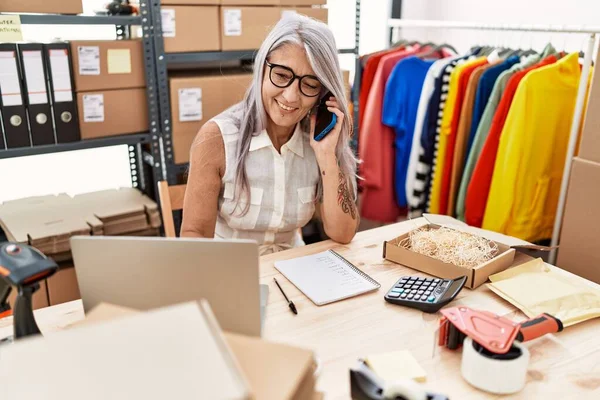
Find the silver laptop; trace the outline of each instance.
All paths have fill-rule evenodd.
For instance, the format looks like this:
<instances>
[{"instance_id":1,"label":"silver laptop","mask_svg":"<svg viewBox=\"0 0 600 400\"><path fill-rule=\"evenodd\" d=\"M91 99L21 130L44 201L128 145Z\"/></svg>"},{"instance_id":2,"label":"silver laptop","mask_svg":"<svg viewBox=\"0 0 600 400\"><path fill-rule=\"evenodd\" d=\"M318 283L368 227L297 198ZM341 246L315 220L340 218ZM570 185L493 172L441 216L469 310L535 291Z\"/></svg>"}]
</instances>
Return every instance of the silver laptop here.
<instances>
[{"instance_id":1,"label":"silver laptop","mask_svg":"<svg viewBox=\"0 0 600 400\"><path fill-rule=\"evenodd\" d=\"M261 303L266 305L266 298L261 302L260 293L265 288L259 288L259 264L258 245L252 240L221 240L182 238L137 237L80 236L70 239L75 268L85 313L102 302L143 310L151 309L202 298L207 299L217 318L222 329L247 335L260 336L261 328Z\"/></svg>"}]
</instances>

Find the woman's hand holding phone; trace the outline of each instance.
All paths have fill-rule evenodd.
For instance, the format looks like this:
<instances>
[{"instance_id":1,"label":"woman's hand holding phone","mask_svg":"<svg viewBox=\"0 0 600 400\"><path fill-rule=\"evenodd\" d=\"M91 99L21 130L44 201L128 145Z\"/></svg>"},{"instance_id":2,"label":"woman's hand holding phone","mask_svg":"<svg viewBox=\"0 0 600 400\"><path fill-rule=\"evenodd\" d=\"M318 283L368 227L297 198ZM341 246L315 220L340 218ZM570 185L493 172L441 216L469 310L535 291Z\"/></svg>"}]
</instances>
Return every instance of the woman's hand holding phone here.
<instances>
[{"instance_id":1,"label":"woman's hand holding phone","mask_svg":"<svg viewBox=\"0 0 600 400\"><path fill-rule=\"evenodd\" d=\"M315 132L318 116L319 118L319 113L312 114L310 120L311 124L310 141L311 146L315 152L318 161L320 160L324 160L328 157L335 156L335 152L341 129L344 118L344 113L339 108L336 98L331 96L327 98L324 98L327 111L335 115L336 119L334 127L329 132L319 140L315 140L315 133L318 135L321 132ZM325 116L327 120L331 121L331 116ZM324 109L324 107L320 107L319 108Z\"/></svg>"}]
</instances>

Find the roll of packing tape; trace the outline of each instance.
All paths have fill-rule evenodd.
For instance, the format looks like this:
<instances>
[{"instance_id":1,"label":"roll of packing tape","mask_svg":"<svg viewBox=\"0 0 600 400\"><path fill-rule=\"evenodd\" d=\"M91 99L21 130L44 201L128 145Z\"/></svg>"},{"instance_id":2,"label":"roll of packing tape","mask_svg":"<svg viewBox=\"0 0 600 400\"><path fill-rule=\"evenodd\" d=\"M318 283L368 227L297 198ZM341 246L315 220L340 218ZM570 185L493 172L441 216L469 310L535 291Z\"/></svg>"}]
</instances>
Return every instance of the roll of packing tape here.
<instances>
[{"instance_id":1,"label":"roll of packing tape","mask_svg":"<svg viewBox=\"0 0 600 400\"><path fill-rule=\"evenodd\" d=\"M525 386L527 370L530 357L529 351L520 342L514 342L512 346L519 349L522 354L511 360L494 359L477 351L471 338L467 337L463 345L462 364L461 368L464 379L476 388L495 394L510 394L518 392Z\"/></svg>"}]
</instances>

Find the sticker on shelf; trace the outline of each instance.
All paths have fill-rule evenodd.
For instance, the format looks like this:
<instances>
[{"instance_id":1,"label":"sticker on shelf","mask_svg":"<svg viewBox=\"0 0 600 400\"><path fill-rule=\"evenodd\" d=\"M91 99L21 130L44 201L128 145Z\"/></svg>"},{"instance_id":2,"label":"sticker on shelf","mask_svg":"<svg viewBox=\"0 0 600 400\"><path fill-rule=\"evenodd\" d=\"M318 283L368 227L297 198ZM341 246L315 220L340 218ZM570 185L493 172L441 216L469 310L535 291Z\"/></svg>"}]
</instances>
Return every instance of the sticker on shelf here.
<instances>
[{"instance_id":1,"label":"sticker on shelf","mask_svg":"<svg viewBox=\"0 0 600 400\"><path fill-rule=\"evenodd\" d=\"M51 79L53 88L54 100L56 102L69 102L73 101L73 96L72 92L71 79L69 67L69 58L67 50L63 49L51 49L49 52L49 56L51 75Z\"/></svg>"},{"instance_id":2,"label":"sticker on shelf","mask_svg":"<svg viewBox=\"0 0 600 400\"><path fill-rule=\"evenodd\" d=\"M224 11L224 36L242 36L242 9L230 9Z\"/></svg>"},{"instance_id":3,"label":"sticker on shelf","mask_svg":"<svg viewBox=\"0 0 600 400\"><path fill-rule=\"evenodd\" d=\"M162 27L163 37L176 37L176 24L175 9L166 9L162 8L161 11L161 23Z\"/></svg>"},{"instance_id":4,"label":"sticker on shelf","mask_svg":"<svg viewBox=\"0 0 600 400\"><path fill-rule=\"evenodd\" d=\"M84 122L104 122L104 99L103 94L87 94L83 96L83 106Z\"/></svg>"},{"instance_id":5,"label":"sticker on shelf","mask_svg":"<svg viewBox=\"0 0 600 400\"><path fill-rule=\"evenodd\" d=\"M202 88L184 88L178 90L179 117L179 121L183 122L194 121L199 121L203 119L202 106Z\"/></svg>"},{"instance_id":6,"label":"sticker on shelf","mask_svg":"<svg viewBox=\"0 0 600 400\"><path fill-rule=\"evenodd\" d=\"M2 88L1 99L1 103L5 106L17 106L23 104L21 93L20 81L17 66L16 51L0 51L0 87Z\"/></svg>"},{"instance_id":7,"label":"sticker on shelf","mask_svg":"<svg viewBox=\"0 0 600 400\"><path fill-rule=\"evenodd\" d=\"M44 69L42 54L42 50L34 50L30 51L22 51L23 59L23 63L25 78L27 87L29 104L47 104L48 102Z\"/></svg>"},{"instance_id":8,"label":"sticker on shelf","mask_svg":"<svg viewBox=\"0 0 600 400\"><path fill-rule=\"evenodd\" d=\"M18 42L23 41L23 38L21 24L20 15L0 15L0 42L7 42L5 43Z\"/></svg>"},{"instance_id":9,"label":"sticker on shelf","mask_svg":"<svg viewBox=\"0 0 600 400\"><path fill-rule=\"evenodd\" d=\"M131 54L130 49L108 49L107 54L108 74L128 74L132 72L131 61Z\"/></svg>"},{"instance_id":10,"label":"sticker on shelf","mask_svg":"<svg viewBox=\"0 0 600 400\"><path fill-rule=\"evenodd\" d=\"M98 46L78 46L79 73L81 75L100 75L100 51Z\"/></svg>"}]
</instances>

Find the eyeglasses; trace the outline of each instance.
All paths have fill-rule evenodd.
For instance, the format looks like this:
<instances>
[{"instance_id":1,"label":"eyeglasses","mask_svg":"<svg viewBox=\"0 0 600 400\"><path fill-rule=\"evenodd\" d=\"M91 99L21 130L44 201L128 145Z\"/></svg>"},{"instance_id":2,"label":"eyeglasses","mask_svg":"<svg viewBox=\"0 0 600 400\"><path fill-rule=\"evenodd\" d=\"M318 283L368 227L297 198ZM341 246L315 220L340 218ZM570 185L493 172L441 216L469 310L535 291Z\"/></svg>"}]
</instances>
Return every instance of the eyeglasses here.
<instances>
[{"instance_id":1,"label":"eyeglasses","mask_svg":"<svg viewBox=\"0 0 600 400\"><path fill-rule=\"evenodd\" d=\"M272 84L280 88L287 88L293 83L295 79L298 79L300 92L307 97L316 97L321 93L322 85L317 77L311 75L297 76L292 69L285 66L270 63L265 61L267 66L270 68L269 77Z\"/></svg>"}]
</instances>

